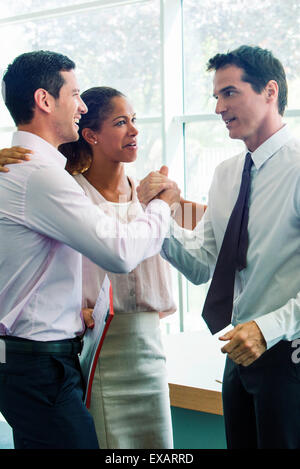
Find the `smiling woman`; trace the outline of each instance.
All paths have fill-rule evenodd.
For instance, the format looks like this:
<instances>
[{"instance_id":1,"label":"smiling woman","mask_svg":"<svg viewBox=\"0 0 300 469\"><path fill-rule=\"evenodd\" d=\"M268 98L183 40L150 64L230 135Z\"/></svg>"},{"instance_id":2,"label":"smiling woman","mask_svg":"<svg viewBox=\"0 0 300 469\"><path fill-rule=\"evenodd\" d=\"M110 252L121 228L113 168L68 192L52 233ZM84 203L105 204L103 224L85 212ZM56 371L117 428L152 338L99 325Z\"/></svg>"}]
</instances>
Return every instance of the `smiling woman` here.
<instances>
[{"instance_id":1,"label":"smiling woman","mask_svg":"<svg viewBox=\"0 0 300 469\"><path fill-rule=\"evenodd\" d=\"M111 97L109 104L111 112L108 118L102 121L101 125L98 124L98 128L92 128L85 127L82 131L82 136L89 145L93 145L93 156L90 167L84 175L89 179L90 174L93 174L95 166L101 166L104 171L108 164L116 164L136 161L137 153L137 142L136 137L138 133L136 126L136 116L130 104L123 95L116 93L116 96ZM82 94L83 99L90 100L92 94L96 95L97 89L94 88ZM109 93L109 89L102 88L103 93Z\"/></svg>"},{"instance_id":2,"label":"smiling woman","mask_svg":"<svg viewBox=\"0 0 300 469\"><path fill-rule=\"evenodd\" d=\"M144 261L135 269L127 275L111 274L98 267L86 258L83 259L83 302L84 312L87 316L93 309L106 273L111 281L114 294L114 304L115 316L108 331L97 366L93 383L90 409L95 422L100 448L173 448L172 431L168 385L166 377L165 358L160 336L159 319L173 313L176 308L171 291L171 275L169 265L158 255ZM105 212L125 223L135 218L142 209L137 198L134 180L125 175L125 164L133 162L137 157L137 140L136 115L130 103L122 93L110 87L94 87L84 92L81 96L88 108L88 113L82 115L79 124L79 140L72 143L61 145L59 149L67 158L67 169L72 173L87 195L96 204L100 204Z\"/></svg>"}]
</instances>

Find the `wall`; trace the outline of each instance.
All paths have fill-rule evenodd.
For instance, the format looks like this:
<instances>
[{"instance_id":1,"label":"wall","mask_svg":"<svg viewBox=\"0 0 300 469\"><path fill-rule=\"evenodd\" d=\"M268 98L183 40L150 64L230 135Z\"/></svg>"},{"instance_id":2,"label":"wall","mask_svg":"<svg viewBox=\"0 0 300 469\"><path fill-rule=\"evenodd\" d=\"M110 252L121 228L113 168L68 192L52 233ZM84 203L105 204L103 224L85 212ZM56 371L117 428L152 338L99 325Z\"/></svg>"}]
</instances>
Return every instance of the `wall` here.
<instances>
[{"instance_id":1,"label":"wall","mask_svg":"<svg viewBox=\"0 0 300 469\"><path fill-rule=\"evenodd\" d=\"M174 449L226 449L226 443L224 425L224 420L223 416L190 410L181 408L171 407L173 424L174 444Z\"/></svg>"}]
</instances>

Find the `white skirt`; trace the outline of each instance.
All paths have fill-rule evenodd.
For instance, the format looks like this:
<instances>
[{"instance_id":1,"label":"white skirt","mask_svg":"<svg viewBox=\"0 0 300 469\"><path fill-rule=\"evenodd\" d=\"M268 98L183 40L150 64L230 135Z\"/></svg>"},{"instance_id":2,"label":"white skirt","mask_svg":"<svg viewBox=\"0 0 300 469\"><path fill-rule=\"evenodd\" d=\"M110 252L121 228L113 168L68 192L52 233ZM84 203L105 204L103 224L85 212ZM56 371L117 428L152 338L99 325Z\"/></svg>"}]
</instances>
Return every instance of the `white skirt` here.
<instances>
[{"instance_id":1,"label":"white skirt","mask_svg":"<svg viewBox=\"0 0 300 469\"><path fill-rule=\"evenodd\" d=\"M173 441L169 394L165 361L165 357L161 341L158 313L146 312L148 313L124 313L116 314L111 323L100 354L95 373L92 389L90 411L94 419L100 448L119 449L173 449Z\"/></svg>"}]
</instances>

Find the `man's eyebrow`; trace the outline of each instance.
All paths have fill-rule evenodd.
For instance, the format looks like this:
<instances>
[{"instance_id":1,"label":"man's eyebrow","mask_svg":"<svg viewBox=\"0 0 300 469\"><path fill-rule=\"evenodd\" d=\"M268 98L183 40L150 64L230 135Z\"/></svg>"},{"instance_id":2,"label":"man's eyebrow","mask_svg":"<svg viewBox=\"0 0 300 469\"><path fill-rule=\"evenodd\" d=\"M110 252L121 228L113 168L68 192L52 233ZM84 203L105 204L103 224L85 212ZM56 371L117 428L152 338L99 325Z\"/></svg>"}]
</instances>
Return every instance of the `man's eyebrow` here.
<instances>
[{"instance_id":1,"label":"man's eyebrow","mask_svg":"<svg viewBox=\"0 0 300 469\"><path fill-rule=\"evenodd\" d=\"M234 90L238 89L235 86L231 85L226 87L225 87L220 90L219 90L218 94L222 94L228 91ZM214 97L216 98L217 96L218 95L214 93L213 96Z\"/></svg>"},{"instance_id":2,"label":"man's eyebrow","mask_svg":"<svg viewBox=\"0 0 300 469\"><path fill-rule=\"evenodd\" d=\"M75 88L71 91L74 93L80 93L80 89L76 88Z\"/></svg>"}]
</instances>

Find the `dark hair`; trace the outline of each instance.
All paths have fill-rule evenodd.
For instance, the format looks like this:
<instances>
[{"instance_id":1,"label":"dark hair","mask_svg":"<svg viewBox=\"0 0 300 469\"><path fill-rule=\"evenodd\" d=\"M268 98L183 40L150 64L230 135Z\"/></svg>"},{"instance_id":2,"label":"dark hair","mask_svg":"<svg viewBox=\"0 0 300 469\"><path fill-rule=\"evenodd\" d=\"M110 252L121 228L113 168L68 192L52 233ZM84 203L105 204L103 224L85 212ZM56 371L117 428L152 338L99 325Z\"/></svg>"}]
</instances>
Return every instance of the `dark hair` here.
<instances>
[{"instance_id":1,"label":"dark hair","mask_svg":"<svg viewBox=\"0 0 300 469\"><path fill-rule=\"evenodd\" d=\"M283 115L287 102L288 89L286 77L284 69L280 61L274 57L271 51L255 46L242 45L238 48L225 54L217 54L208 61L207 67L207 71L220 69L229 65L234 65L244 70L242 78L243 81L250 83L254 91L260 94L270 80L277 81L279 91L278 94L278 110L280 115Z\"/></svg>"},{"instance_id":2,"label":"dark hair","mask_svg":"<svg viewBox=\"0 0 300 469\"><path fill-rule=\"evenodd\" d=\"M74 174L82 172L88 168L91 162L92 154L92 150L90 144L82 137L82 131L84 128L88 128L94 131L100 131L104 120L106 120L113 110L113 106L112 99L115 97L125 97L125 95L116 89L108 87L93 87L82 93L81 97L88 108L88 112L86 114L82 114L79 124L79 139L75 142L66 143L59 146L59 151L65 155L67 159L67 163L66 168L70 173Z\"/></svg>"},{"instance_id":3,"label":"dark hair","mask_svg":"<svg viewBox=\"0 0 300 469\"><path fill-rule=\"evenodd\" d=\"M33 117L35 104L34 98L34 94L37 89L42 88L46 90L56 99L59 97L59 93L64 81L61 71L68 71L75 68L75 63L67 57L61 54L54 52L41 50L22 54L16 58L8 67L3 78L3 95L4 101L16 125L30 123Z\"/></svg>"}]
</instances>

